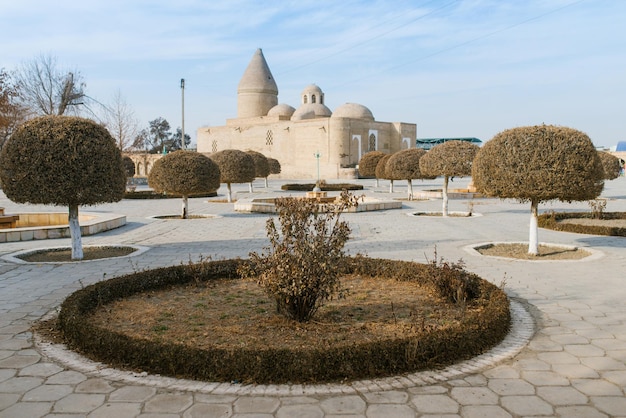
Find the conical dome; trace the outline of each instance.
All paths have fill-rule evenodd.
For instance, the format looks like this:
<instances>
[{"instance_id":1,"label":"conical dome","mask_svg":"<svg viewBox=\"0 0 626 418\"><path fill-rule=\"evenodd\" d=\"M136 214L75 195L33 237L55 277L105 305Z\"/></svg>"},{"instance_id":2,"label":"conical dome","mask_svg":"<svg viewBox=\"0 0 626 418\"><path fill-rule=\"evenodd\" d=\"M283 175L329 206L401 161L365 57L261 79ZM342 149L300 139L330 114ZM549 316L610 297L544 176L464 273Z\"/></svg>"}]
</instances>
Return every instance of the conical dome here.
<instances>
[{"instance_id":1,"label":"conical dome","mask_svg":"<svg viewBox=\"0 0 626 418\"><path fill-rule=\"evenodd\" d=\"M271 108L278 104L278 88L260 47L253 56L240 81L238 87L238 117L241 118L265 116Z\"/></svg>"}]
</instances>

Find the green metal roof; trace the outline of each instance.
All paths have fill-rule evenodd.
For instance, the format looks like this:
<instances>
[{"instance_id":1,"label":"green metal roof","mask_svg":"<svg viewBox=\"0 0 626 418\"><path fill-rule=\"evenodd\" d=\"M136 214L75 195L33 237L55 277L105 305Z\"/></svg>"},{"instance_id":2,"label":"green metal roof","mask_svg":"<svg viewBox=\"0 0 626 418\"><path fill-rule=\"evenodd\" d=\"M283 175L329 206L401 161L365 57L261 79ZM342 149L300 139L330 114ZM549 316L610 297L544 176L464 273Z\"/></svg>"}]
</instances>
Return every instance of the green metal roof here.
<instances>
[{"instance_id":1,"label":"green metal roof","mask_svg":"<svg viewBox=\"0 0 626 418\"><path fill-rule=\"evenodd\" d=\"M462 137L460 138L416 138L416 147L428 150L435 146L435 145L443 143L449 141L457 140L469 142L477 144L478 145L483 143L480 139L473 137Z\"/></svg>"}]
</instances>

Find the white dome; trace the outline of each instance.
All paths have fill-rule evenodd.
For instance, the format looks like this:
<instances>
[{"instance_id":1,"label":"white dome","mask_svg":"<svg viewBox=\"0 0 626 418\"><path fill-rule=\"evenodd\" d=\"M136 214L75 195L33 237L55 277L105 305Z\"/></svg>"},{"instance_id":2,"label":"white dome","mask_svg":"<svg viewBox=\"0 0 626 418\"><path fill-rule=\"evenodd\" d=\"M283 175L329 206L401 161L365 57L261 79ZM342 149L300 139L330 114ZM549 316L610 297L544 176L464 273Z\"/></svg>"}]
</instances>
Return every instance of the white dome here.
<instances>
[{"instance_id":1,"label":"white dome","mask_svg":"<svg viewBox=\"0 0 626 418\"><path fill-rule=\"evenodd\" d=\"M318 94L318 95L323 93L320 87L315 84L310 84L304 88L301 94L303 95L312 94Z\"/></svg>"},{"instance_id":2,"label":"white dome","mask_svg":"<svg viewBox=\"0 0 626 418\"><path fill-rule=\"evenodd\" d=\"M323 104L315 103L308 103L300 106L292 115L291 120L300 120L330 117L332 114L331 110Z\"/></svg>"},{"instance_id":3,"label":"white dome","mask_svg":"<svg viewBox=\"0 0 626 418\"><path fill-rule=\"evenodd\" d=\"M294 113L296 110L295 108L287 104L278 104L269 110L267 115L270 116L284 116L291 117Z\"/></svg>"},{"instance_id":4,"label":"white dome","mask_svg":"<svg viewBox=\"0 0 626 418\"><path fill-rule=\"evenodd\" d=\"M371 111L366 107L362 105L354 103L346 103L336 108L332 115L333 117L337 118L341 118L362 119L374 121L374 117Z\"/></svg>"}]
</instances>

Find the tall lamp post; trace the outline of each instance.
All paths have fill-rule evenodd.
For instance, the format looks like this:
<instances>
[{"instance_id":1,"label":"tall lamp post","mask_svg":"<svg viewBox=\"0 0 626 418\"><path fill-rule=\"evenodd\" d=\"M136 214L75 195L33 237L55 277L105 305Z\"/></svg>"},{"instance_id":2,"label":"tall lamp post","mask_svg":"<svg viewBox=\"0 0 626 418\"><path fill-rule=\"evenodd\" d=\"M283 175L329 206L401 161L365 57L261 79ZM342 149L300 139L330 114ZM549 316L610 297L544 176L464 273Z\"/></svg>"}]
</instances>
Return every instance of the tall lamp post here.
<instances>
[{"instance_id":1,"label":"tall lamp post","mask_svg":"<svg viewBox=\"0 0 626 418\"><path fill-rule=\"evenodd\" d=\"M185 79L181 77L180 87L181 85L182 106L182 112L181 143L181 149L184 150L186 149L185 138L185 127L184 123L185 119L184 114L184 97Z\"/></svg>"},{"instance_id":2,"label":"tall lamp post","mask_svg":"<svg viewBox=\"0 0 626 418\"><path fill-rule=\"evenodd\" d=\"M317 181L316 185L313 190L314 192L318 192L321 191L320 184L320 161L321 155L318 150L314 155L317 161Z\"/></svg>"}]
</instances>

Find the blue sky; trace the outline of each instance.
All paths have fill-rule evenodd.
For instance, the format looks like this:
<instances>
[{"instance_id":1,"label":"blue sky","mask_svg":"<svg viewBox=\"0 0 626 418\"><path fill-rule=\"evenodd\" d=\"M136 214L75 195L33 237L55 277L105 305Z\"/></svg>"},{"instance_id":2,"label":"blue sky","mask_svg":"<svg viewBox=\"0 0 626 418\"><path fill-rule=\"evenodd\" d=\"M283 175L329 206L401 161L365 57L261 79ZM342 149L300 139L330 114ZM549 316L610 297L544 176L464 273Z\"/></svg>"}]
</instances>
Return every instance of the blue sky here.
<instances>
[{"instance_id":1,"label":"blue sky","mask_svg":"<svg viewBox=\"0 0 626 418\"><path fill-rule=\"evenodd\" d=\"M204 125L223 126L226 119L236 117L236 86L256 48L262 48L279 88L279 102L298 107L301 89L312 82L321 87L331 111L345 102L361 103L371 109L377 120L417 123L418 137L477 137L485 141L506 128L544 123L567 126L587 132L597 146L611 146L626 138L626 117L623 112L626 95L626 1L618 0L289 0L279 1L231 0L0 0L0 67L10 71L42 54L56 57L60 67L80 71L87 84L87 94L107 104L118 90L133 109L142 127L157 116L166 118L174 129L182 123L180 78L185 78L185 129L195 141L195 130Z\"/></svg>"}]
</instances>

